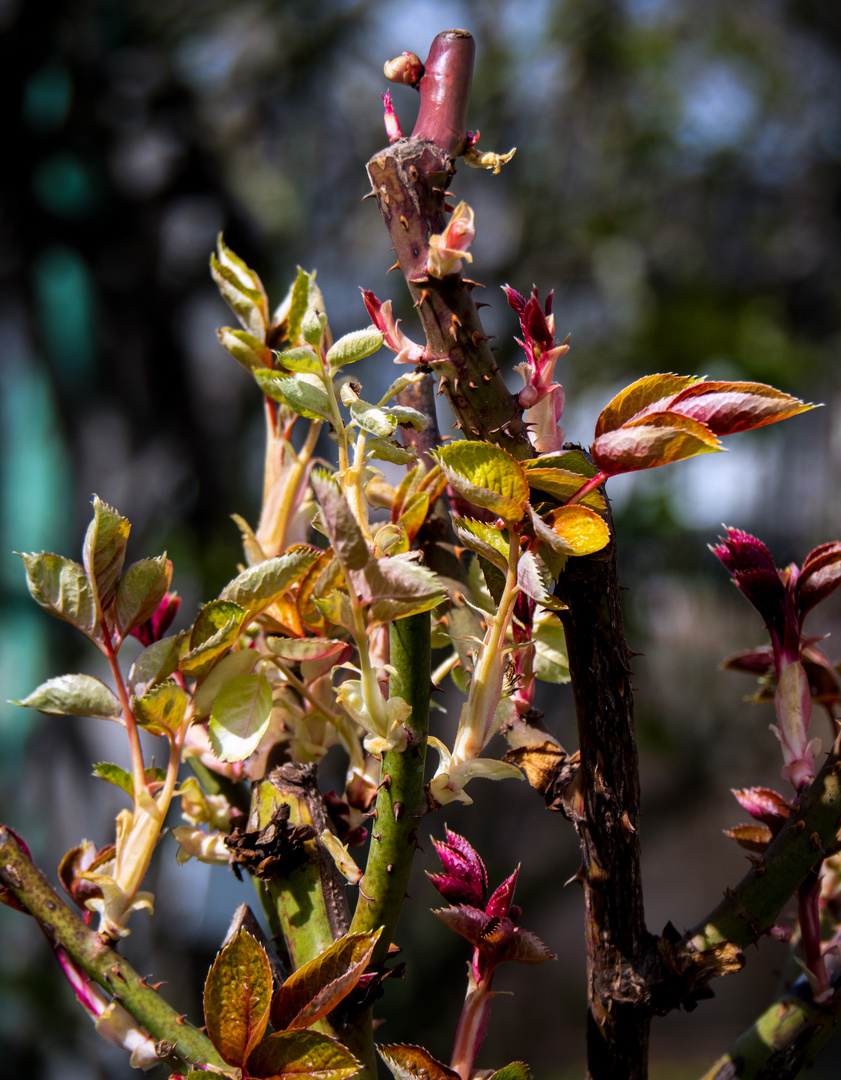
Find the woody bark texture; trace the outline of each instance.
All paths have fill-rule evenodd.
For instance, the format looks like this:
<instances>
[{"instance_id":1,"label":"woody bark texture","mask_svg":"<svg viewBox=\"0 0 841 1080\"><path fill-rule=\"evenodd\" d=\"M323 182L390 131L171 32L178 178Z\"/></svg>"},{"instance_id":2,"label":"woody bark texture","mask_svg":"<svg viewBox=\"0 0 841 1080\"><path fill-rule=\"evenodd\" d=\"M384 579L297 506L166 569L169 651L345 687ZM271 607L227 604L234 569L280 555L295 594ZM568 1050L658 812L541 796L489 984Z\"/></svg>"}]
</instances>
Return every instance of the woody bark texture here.
<instances>
[{"instance_id":1,"label":"woody bark texture","mask_svg":"<svg viewBox=\"0 0 841 1080\"><path fill-rule=\"evenodd\" d=\"M628 653L621 616L614 541L606 551L592 557L570 559L557 591L569 607L564 619L579 728L581 750L576 821L582 844L588 951L588 1075L594 1080L646 1077L649 1021L652 1010L645 969L655 963L652 937L645 930L639 863L639 786ZM426 335L428 364L440 379L463 436L499 444L519 460L533 456L517 399L507 389L484 334L473 297L474 283L455 273L437 281L425 273L431 235L443 232L446 190L454 173L454 158L463 150L474 50L472 38L465 31L447 31L435 39L419 86L421 107L414 133L375 155L368 164L369 177Z\"/></svg>"},{"instance_id":2,"label":"woody bark texture","mask_svg":"<svg viewBox=\"0 0 841 1080\"><path fill-rule=\"evenodd\" d=\"M597 1080L620 1077L636 1080L646 1077L651 1007L647 967L652 959L652 939L645 927L640 869L638 760L633 723L633 703L628 652L621 615L615 541L596 555L570 559L555 592L569 606L561 615L566 637L579 734L580 771L566 797L567 812L576 824L582 845L588 980L588 1077Z\"/></svg>"},{"instance_id":3,"label":"woody bark texture","mask_svg":"<svg viewBox=\"0 0 841 1080\"><path fill-rule=\"evenodd\" d=\"M457 272L438 280L426 273L430 236L444 232L447 190L455 172L454 160L465 146L466 120L475 47L472 37L465 31L451 30L438 35L432 46L419 87L421 106L413 134L381 151L369 161L367 168L373 191L393 243L398 264L405 277L427 339L427 359L456 415L458 428L468 437L496 442L520 460L531 453L517 398L509 392L488 344L473 297L474 283Z\"/></svg>"}]
</instances>

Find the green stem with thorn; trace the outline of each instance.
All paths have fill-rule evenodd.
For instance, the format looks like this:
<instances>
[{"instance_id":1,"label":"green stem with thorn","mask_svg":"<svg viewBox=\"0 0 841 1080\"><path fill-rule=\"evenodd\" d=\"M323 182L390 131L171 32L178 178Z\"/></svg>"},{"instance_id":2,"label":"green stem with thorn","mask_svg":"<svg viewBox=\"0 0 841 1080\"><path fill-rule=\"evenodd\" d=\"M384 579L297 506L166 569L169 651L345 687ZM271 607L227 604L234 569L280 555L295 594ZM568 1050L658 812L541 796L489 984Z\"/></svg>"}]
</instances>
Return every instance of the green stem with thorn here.
<instances>
[{"instance_id":1,"label":"green stem with thorn","mask_svg":"<svg viewBox=\"0 0 841 1080\"><path fill-rule=\"evenodd\" d=\"M52 888L46 879L19 846L9 831L0 826L0 882L14 894L29 914L36 919L49 938L57 942L86 974L107 993L115 998L165 1051L162 1057L179 1059L189 1064L207 1064L219 1069L228 1068L206 1035L185 1021L137 972L72 910Z\"/></svg>"},{"instance_id":2,"label":"green stem with thorn","mask_svg":"<svg viewBox=\"0 0 841 1080\"><path fill-rule=\"evenodd\" d=\"M390 626L391 665L396 669L391 681L391 693L401 695L413 709L406 725L409 731L408 745L403 753L384 753L369 855L366 871L360 882L360 894L351 926L351 933L359 933L385 927L372 958L374 964L384 960L393 937L404 901L415 849L418 823L426 808L423 785L431 680L430 642L431 626L429 613L425 612L398 620Z\"/></svg>"}]
</instances>

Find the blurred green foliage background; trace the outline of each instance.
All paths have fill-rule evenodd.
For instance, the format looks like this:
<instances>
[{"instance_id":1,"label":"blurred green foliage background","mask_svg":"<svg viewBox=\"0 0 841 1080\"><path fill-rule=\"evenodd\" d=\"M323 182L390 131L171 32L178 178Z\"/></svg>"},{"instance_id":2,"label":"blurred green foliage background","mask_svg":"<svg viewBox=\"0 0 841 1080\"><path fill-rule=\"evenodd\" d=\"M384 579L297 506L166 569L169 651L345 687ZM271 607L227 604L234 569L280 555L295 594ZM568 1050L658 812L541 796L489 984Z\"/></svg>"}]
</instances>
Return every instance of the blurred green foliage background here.
<instances>
[{"instance_id":1,"label":"blurred green foliage background","mask_svg":"<svg viewBox=\"0 0 841 1080\"><path fill-rule=\"evenodd\" d=\"M232 321L210 282L206 261L218 233L259 272L278 301L299 264L317 269L335 334L365 325L359 285L394 299L409 334L418 334L401 280L390 276L387 234L366 194L365 161L386 142L381 120L382 62L408 49L424 57L435 33L456 25L472 30L478 44L470 117L483 149L519 151L497 178L460 167L452 189L477 211L474 275L487 286L485 316L503 368L517 362L516 323L497 287L554 289L557 327L573 344L558 373L567 390L567 437L589 444L594 419L612 392L645 373L665 371L764 381L828 407L777 428L735 437L724 454L617 481L613 490L635 668L644 795L643 841L648 926L692 925L745 870L744 859L719 831L740 819L728 787L778 782L778 750L766 727L772 716L744 703L745 677L714 674L722 658L762 640L761 625L705 549L722 521L760 534L782 565L841 532L838 356L841 343L841 8L832 0L416 0L37 0L0 0L1 101L0 308L0 681L3 698L21 698L45 677L95 664L64 625L50 623L28 598L15 549L78 553L93 491L131 518L135 558L168 549L187 612L218 592L241 556L233 511L255 520L261 484L261 417L253 383L217 345L214 328ZM484 852L496 882L521 858L523 920L560 954L558 964L504 974L516 996L499 1000L481 1065L525 1057L545 1077L581 1074L583 999L580 895L561 885L577 868L575 836L519 785L477 791L477 810L447 814ZM106 844L119 803L87 775L92 760L123 760L119 731L41 718L4 704L0 708L0 816L24 834L47 871L84 835ZM89 1031L39 934L17 914L0 912L0 1075L46 1078L129 1075L128 1064ZM251 897L228 874L176 863L165 840L156 873L157 919L138 918L127 949L196 1020L203 977L235 903ZM384 1039L422 1042L447 1058L464 986L464 951L426 911L436 897L419 873L401 939L411 963L382 1006ZM672 1016L654 1026L655 1077L698 1073L767 1002L786 952L770 943L691 1017ZM542 707L567 747L576 744L570 697L563 691L547 694ZM390 357L379 356L361 372L363 384L390 381ZM405 132L414 124L414 92L394 90ZM841 622L837 599L813 623L824 634Z\"/></svg>"}]
</instances>

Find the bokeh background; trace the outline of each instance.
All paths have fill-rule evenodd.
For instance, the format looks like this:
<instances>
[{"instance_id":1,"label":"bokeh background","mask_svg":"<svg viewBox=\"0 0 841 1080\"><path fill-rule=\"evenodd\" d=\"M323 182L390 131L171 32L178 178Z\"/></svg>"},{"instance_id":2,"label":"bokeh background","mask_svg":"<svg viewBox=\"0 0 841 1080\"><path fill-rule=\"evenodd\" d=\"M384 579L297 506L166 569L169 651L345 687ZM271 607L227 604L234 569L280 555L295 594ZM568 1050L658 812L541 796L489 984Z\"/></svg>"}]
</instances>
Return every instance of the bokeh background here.
<instances>
[{"instance_id":1,"label":"bokeh background","mask_svg":"<svg viewBox=\"0 0 841 1080\"><path fill-rule=\"evenodd\" d=\"M256 520L261 482L261 415L254 385L216 343L215 328L231 322L206 269L217 232L260 273L277 302L300 264L317 269L335 335L366 324L358 286L393 299L411 336L412 318L374 202L365 202L365 161L386 142L381 120L382 62L406 49L424 56L437 31L461 25L478 40L470 121L485 149L519 151L499 177L460 167L452 190L476 208L473 273L487 285L486 323L503 365L517 363L514 320L497 286L554 290L557 327L573 341L559 373L567 391L567 437L588 444L600 406L625 383L655 370L764 381L827 407L777 427L729 439L729 452L613 483L635 675L643 781L644 880L649 927L692 926L747 869L743 854L720 833L743 817L728 788L778 781L779 757L766 707L746 705L747 677L716 671L724 657L762 641L762 627L706 548L725 522L760 534L782 565L841 533L838 357L841 340L841 9L834 0L484 0L448 3L435 0L0 0L1 145L0 264L0 682L3 698L20 698L52 674L97 667L68 627L48 620L28 598L16 550L50 550L77 557L94 491L131 519L134 558L169 551L186 613L219 591L241 556L231 512ZM580 892L562 886L578 866L575 837L522 785L477 785L475 807L445 815L485 853L494 882L520 861L522 918L560 955L555 965L499 973L500 998L480 1065L527 1059L541 1078L582 1075L583 952ZM119 797L89 775L91 761L125 759L117 726L47 719L3 703L0 707L0 817L24 834L47 872L83 836L109 842ZM128 1063L90 1031L36 928L4 908L0 912L0 1075L67 1080L128 1076ZM126 951L139 967L169 980L168 995L198 1022L201 983L235 904L252 896L225 871L177 865L166 840L153 873L158 915L137 917ZM436 868L427 842L400 939L410 965L382 1005L384 1040L420 1042L447 1059L464 987L466 948L425 912L437 902L421 871ZM786 951L768 942L697 1011L654 1024L653 1076L697 1076L770 999ZM576 745L569 689L552 687L542 704L565 746ZM836 598L812 618L812 633L838 631L841 606ZM385 353L360 370L365 388L391 380ZM415 94L398 88L393 95L406 132L414 124ZM837 1076L837 1049L828 1048L817 1076Z\"/></svg>"}]
</instances>

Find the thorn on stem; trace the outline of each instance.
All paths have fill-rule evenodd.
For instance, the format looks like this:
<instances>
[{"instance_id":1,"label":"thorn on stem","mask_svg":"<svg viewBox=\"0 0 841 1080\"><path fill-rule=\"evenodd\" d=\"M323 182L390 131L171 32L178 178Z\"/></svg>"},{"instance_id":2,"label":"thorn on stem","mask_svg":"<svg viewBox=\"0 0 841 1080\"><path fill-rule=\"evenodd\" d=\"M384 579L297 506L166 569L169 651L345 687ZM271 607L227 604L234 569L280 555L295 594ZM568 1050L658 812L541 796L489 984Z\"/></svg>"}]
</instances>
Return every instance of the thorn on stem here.
<instances>
[{"instance_id":1,"label":"thorn on stem","mask_svg":"<svg viewBox=\"0 0 841 1080\"><path fill-rule=\"evenodd\" d=\"M400 269L400 264L398 259L387 271L387 273L389 273L396 269Z\"/></svg>"}]
</instances>

